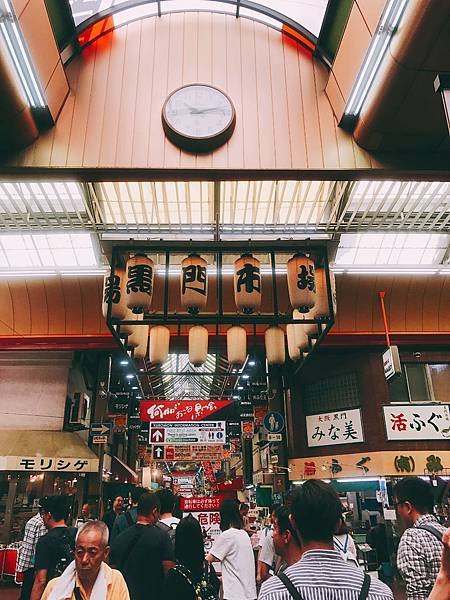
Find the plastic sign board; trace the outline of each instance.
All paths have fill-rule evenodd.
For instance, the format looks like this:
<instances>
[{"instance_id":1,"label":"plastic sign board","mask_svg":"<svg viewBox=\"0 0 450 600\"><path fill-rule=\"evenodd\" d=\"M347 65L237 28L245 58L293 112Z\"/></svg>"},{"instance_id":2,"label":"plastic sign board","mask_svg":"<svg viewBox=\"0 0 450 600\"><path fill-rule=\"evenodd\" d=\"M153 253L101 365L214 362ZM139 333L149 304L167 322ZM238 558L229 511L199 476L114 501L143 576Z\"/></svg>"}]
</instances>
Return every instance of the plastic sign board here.
<instances>
[{"instance_id":1,"label":"plastic sign board","mask_svg":"<svg viewBox=\"0 0 450 600\"><path fill-rule=\"evenodd\" d=\"M190 444L218 444L223 445L226 441L226 430L225 421L203 421L198 422L168 422L150 423L149 436L149 443L163 445Z\"/></svg>"},{"instance_id":2,"label":"plastic sign board","mask_svg":"<svg viewBox=\"0 0 450 600\"><path fill-rule=\"evenodd\" d=\"M361 418L361 413L360 409L351 409L347 410L342 410L330 413L323 413L306 417L307 441L308 447L323 446L328 446L363 442L364 440Z\"/></svg>"},{"instance_id":3,"label":"plastic sign board","mask_svg":"<svg viewBox=\"0 0 450 600\"><path fill-rule=\"evenodd\" d=\"M99 459L69 457L71 458L61 457L23 456L4 456L0 457L0 471L27 471L32 472L34 471L43 472L47 471L52 472L71 472L76 473L97 472L99 467Z\"/></svg>"},{"instance_id":4,"label":"plastic sign board","mask_svg":"<svg viewBox=\"0 0 450 600\"><path fill-rule=\"evenodd\" d=\"M90 436L92 437L95 435L107 435L109 436L112 430L112 423L91 423L90 428Z\"/></svg>"},{"instance_id":5,"label":"plastic sign board","mask_svg":"<svg viewBox=\"0 0 450 600\"><path fill-rule=\"evenodd\" d=\"M263 421L264 427L268 433L279 433L283 431L285 426L284 416L277 412L271 411L266 414Z\"/></svg>"},{"instance_id":6,"label":"plastic sign board","mask_svg":"<svg viewBox=\"0 0 450 600\"><path fill-rule=\"evenodd\" d=\"M401 366L398 348L397 346L391 346L382 354L384 372L387 380L396 375L400 375L402 371L401 370Z\"/></svg>"},{"instance_id":7,"label":"plastic sign board","mask_svg":"<svg viewBox=\"0 0 450 600\"><path fill-rule=\"evenodd\" d=\"M92 439L92 443L95 444L104 444L108 443L108 436L106 435L94 435Z\"/></svg>"},{"instance_id":8,"label":"plastic sign board","mask_svg":"<svg viewBox=\"0 0 450 600\"><path fill-rule=\"evenodd\" d=\"M192 444L174 445L155 444L153 447L153 459L156 460L173 461L177 462L184 461L194 461L198 462L207 461L221 461L225 456L225 452L223 446L213 444L201 445Z\"/></svg>"},{"instance_id":9,"label":"plastic sign board","mask_svg":"<svg viewBox=\"0 0 450 600\"><path fill-rule=\"evenodd\" d=\"M449 405L445 404L440 405L434 404L421 405L413 404L405 405L391 405L383 406L387 438L389 441L414 440L450 440L450 410Z\"/></svg>"},{"instance_id":10,"label":"plastic sign board","mask_svg":"<svg viewBox=\"0 0 450 600\"><path fill-rule=\"evenodd\" d=\"M228 400L185 400L181 401L141 401L140 406L140 417L142 422L174 422L201 421L212 418L224 420L231 417L233 410L234 412L235 402Z\"/></svg>"}]
</instances>

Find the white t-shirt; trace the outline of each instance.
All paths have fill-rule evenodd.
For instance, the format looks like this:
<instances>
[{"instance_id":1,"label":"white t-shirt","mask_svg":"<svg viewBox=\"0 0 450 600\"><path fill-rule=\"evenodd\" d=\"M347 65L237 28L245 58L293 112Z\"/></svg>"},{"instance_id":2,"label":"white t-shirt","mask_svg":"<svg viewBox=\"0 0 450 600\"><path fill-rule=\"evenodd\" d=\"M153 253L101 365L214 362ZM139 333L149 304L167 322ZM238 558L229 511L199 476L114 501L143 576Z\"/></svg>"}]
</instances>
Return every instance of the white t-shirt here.
<instances>
[{"instance_id":1,"label":"white t-shirt","mask_svg":"<svg viewBox=\"0 0 450 600\"><path fill-rule=\"evenodd\" d=\"M181 520L177 518L172 516L173 517L168 517L161 519L160 520L160 521L173 529L175 529L178 524L180 521Z\"/></svg>"},{"instance_id":2,"label":"white t-shirt","mask_svg":"<svg viewBox=\"0 0 450 600\"><path fill-rule=\"evenodd\" d=\"M223 594L224 600L255 600L257 597L255 577L255 567L253 551L248 534L243 530L231 528L221 533L211 548L210 553L220 561L222 566Z\"/></svg>"},{"instance_id":3,"label":"white t-shirt","mask_svg":"<svg viewBox=\"0 0 450 600\"><path fill-rule=\"evenodd\" d=\"M262 539L260 552L258 558L258 560L272 567L274 562L275 556L275 551L273 541L273 530L269 530L266 534Z\"/></svg>"}]
</instances>

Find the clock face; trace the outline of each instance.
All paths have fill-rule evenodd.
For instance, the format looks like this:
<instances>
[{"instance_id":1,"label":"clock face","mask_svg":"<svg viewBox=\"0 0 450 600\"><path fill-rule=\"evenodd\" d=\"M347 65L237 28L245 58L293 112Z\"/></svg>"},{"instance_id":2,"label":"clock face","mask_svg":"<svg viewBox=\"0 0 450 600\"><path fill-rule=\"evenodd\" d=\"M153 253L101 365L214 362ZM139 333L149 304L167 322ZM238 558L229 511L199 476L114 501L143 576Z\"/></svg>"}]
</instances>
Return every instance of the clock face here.
<instances>
[{"instance_id":1,"label":"clock face","mask_svg":"<svg viewBox=\"0 0 450 600\"><path fill-rule=\"evenodd\" d=\"M226 142L233 132L235 123L235 111L231 101L226 94L211 86L196 84L183 87L173 92L168 98L163 108L162 118L165 131L169 138L176 144L189 150L209 150L219 146Z\"/></svg>"}]
</instances>

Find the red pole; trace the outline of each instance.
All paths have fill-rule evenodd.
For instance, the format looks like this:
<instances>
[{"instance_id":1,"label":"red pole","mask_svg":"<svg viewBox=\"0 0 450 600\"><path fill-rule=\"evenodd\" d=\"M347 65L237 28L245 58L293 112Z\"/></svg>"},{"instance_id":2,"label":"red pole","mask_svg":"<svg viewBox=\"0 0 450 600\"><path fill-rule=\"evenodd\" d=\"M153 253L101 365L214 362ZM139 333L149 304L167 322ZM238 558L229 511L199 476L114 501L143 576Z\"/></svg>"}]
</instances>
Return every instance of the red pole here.
<instances>
[{"instance_id":1,"label":"red pole","mask_svg":"<svg viewBox=\"0 0 450 600\"><path fill-rule=\"evenodd\" d=\"M388 326L386 313L384 301L385 293L385 291L379 291L378 294L380 302L385 332L386 336L387 346L390 347L390 339Z\"/></svg>"}]
</instances>

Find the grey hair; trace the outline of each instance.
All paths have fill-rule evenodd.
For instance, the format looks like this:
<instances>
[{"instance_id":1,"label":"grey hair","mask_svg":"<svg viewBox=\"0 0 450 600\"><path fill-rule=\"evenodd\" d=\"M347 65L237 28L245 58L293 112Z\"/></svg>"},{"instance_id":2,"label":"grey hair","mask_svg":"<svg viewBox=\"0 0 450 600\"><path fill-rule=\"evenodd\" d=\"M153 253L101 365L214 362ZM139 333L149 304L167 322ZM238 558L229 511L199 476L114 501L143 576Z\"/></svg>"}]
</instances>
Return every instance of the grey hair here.
<instances>
[{"instance_id":1,"label":"grey hair","mask_svg":"<svg viewBox=\"0 0 450 600\"><path fill-rule=\"evenodd\" d=\"M77 532L75 542L77 542L80 535L86 533L90 532L91 530L100 533L101 537L101 541L105 548L108 544L109 536L109 531L107 525L103 521L95 520L91 520L81 525Z\"/></svg>"}]
</instances>

